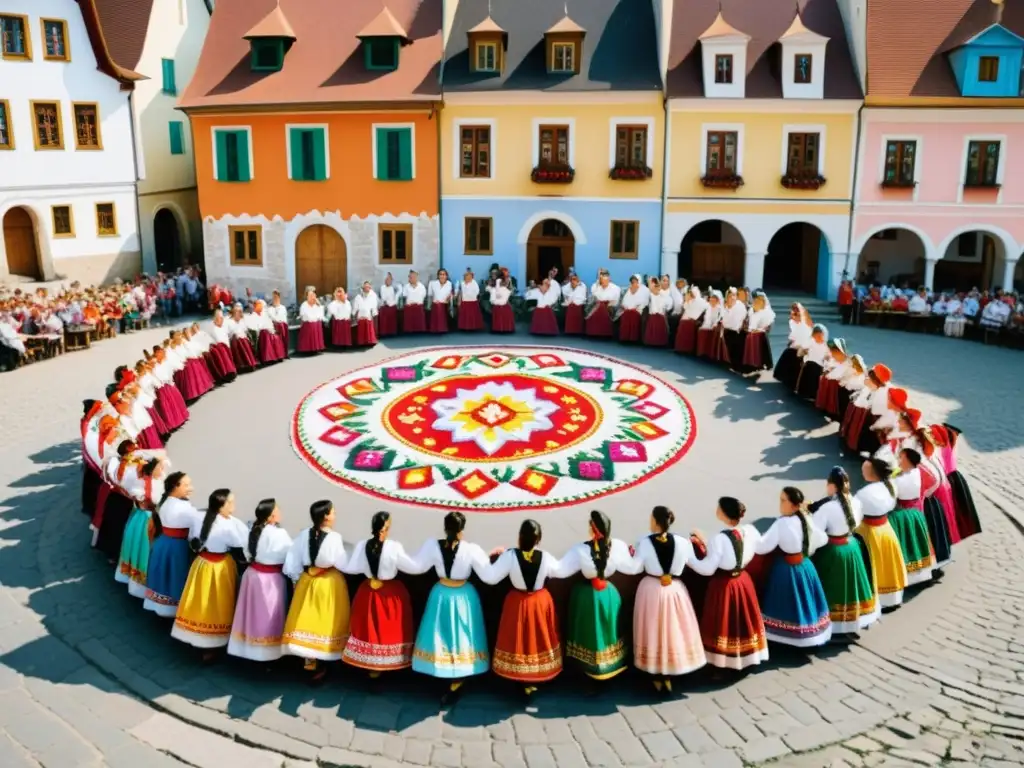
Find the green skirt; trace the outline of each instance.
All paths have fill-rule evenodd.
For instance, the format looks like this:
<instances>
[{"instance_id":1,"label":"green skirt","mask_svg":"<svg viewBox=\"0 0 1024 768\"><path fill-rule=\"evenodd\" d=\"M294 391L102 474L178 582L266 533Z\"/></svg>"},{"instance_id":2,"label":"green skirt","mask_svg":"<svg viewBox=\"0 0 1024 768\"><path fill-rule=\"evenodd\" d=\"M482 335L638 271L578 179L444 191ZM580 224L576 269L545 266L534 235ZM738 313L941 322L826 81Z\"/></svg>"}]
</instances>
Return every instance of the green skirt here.
<instances>
[{"instance_id":1,"label":"green skirt","mask_svg":"<svg viewBox=\"0 0 1024 768\"><path fill-rule=\"evenodd\" d=\"M844 543L836 543L830 536L830 543L816 552L813 557L813 562L822 583L830 611L834 634L849 634L856 633L873 623L880 616L880 608L871 579L866 550L858 538L851 534Z\"/></svg>"},{"instance_id":2,"label":"green skirt","mask_svg":"<svg viewBox=\"0 0 1024 768\"><path fill-rule=\"evenodd\" d=\"M621 597L615 586L609 582L603 582L603 589L598 589L590 582L576 584L571 592L567 633L566 657L573 660L586 674L596 679L609 679L626 669L627 650L619 629Z\"/></svg>"},{"instance_id":3,"label":"green skirt","mask_svg":"<svg viewBox=\"0 0 1024 768\"><path fill-rule=\"evenodd\" d=\"M931 580L934 560L926 519L922 510L918 508L895 508L889 515L889 521L900 543L907 570L907 586Z\"/></svg>"},{"instance_id":4,"label":"green skirt","mask_svg":"<svg viewBox=\"0 0 1024 768\"><path fill-rule=\"evenodd\" d=\"M127 584L129 593L133 596L141 598L146 597L146 584L151 544L149 531L152 512L136 507L132 512L125 527L118 565L115 574L115 580Z\"/></svg>"}]
</instances>

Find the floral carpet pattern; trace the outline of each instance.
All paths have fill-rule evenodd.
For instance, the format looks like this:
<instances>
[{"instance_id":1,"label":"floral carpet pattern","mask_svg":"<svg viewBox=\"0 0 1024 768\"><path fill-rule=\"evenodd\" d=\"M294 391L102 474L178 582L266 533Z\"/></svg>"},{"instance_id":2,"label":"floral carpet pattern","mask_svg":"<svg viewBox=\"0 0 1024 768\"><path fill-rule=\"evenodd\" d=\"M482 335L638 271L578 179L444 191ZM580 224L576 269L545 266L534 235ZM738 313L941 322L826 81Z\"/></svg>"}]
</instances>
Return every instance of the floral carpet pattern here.
<instances>
[{"instance_id":1,"label":"floral carpet pattern","mask_svg":"<svg viewBox=\"0 0 1024 768\"><path fill-rule=\"evenodd\" d=\"M347 373L315 389L301 401L293 417L292 438L295 451L314 470L335 483L374 496L406 504L478 511L505 511L556 506L597 498L638 484L681 459L696 438L696 424L691 406L675 388L648 372L613 358L574 349L543 347L461 347L456 350L440 348L420 350Z\"/></svg>"}]
</instances>

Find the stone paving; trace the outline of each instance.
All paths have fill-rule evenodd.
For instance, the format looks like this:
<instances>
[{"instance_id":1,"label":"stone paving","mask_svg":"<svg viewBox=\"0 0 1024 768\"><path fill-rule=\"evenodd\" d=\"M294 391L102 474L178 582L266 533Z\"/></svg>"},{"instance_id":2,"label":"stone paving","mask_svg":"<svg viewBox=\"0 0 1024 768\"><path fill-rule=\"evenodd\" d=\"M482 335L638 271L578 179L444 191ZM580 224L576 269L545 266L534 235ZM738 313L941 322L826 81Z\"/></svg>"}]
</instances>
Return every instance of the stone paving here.
<instances>
[{"instance_id":1,"label":"stone paving","mask_svg":"<svg viewBox=\"0 0 1024 768\"><path fill-rule=\"evenodd\" d=\"M649 696L642 680L627 676L620 686L586 696L568 679L543 690L529 710L493 678L471 687L452 708L439 712L436 689L410 675L386 679L377 689L344 673L317 690L303 686L293 665L260 666L231 662L206 667L113 582L109 565L88 548L88 533L78 509L77 423L82 400L101 391L115 366L127 360L157 332L105 342L92 350L0 377L0 689L0 766L367 766L673 766L882 766L950 764L992 766L1024 764L1024 572L1020 559L1024 421L1018 395L1024 356L975 344L855 328L846 337L868 359L889 361L927 415L964 426L971 446L963 451L962 468L972 479L986 533L962 546L943 581L918 593L855 646L832 646L813 656L774 650L770 667L732 682L684 679L679 697L665 701ZM723 401L715 415L725 420L759 417ZM744 397L777 397L768 386Z\"/></svg>"}]
</instances>

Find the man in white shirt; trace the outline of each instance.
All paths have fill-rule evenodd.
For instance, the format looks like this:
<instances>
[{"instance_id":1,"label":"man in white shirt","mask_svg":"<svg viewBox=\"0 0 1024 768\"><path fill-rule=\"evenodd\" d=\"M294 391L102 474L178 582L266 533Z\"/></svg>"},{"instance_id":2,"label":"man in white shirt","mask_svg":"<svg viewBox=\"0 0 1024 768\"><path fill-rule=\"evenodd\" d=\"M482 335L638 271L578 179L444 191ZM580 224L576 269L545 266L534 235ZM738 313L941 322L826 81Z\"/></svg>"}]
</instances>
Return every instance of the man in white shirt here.
<instances>
[{"instance_id":1,"label":"man in white shirt","mask_svg":"<svg viewBox=\"0 0 1024 768\"><path fill-rule=\"evenodd\" d=\"M1001 291L990 301L982 312L980 322L983 327L990 330L997 330L1006 325L1011 313L1011 307L1003 300Z\"/></svg>"},{"instance_id":2,"label":"man in white shirt","mask_svg":"<svg viewBox=\"0 0 1024 768\"><path fill-rule=\"evenodd\" d=\"M920 287L915 295L909 300L908 307L908 312L912 314L925 314L929 312L930 308L927 301L927 293L925 287Z\"/></svg>"}]
</instances>

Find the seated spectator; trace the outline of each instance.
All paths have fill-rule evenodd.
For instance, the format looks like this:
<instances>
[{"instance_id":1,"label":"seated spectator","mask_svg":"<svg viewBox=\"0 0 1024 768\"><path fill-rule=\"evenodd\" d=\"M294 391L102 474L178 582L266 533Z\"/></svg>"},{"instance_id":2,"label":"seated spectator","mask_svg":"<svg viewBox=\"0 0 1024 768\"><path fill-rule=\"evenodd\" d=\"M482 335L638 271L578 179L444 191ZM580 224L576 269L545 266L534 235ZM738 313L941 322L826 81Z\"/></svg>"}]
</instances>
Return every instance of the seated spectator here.
<instances>
[{"instance_id":1,"label":"seated spectator","mask_svg":"<svg viewBox=\"0 0 1024 768\"><path fill-rule=\"evenodd\" d=\"M930 310L927 298L927 289L923 286L918 289L916 294L909 300L908 307L908 311L913 314L927 314Z\"/></svg>"},{"instance_id":2,"label":"seated spectator","mask_svg":"<svg viewBox=\"0 0 1024 768\"><path fill-rule=\"evenodd\" d=\"M948 296L946 293L942 293L934 303L931 308L931 313L936 316L945 316L948 312Z\"/></svg>"},{"instance_id":3,"label":"seated spectator","mask_svg":"<svg viewBox=\"0 0 1024 768\"><path fill-rule=\"evenodd\" d=\"M976 287L972 289L963 301L963 314L965 318L972 320L977 317L981 309L980 302L980 295Z\"/></svg>"},{"instance_id":4,"label":"seated spectator","mask_svg":"<svg viewBox=\"0 0 1024 768\"><path fill-rule=\"evenodd\" d=\"M959 338L963 336L966 323L966 318L964 314L963 304L960 296L955 295L951 298L946 307L947 311L944 326L944 332L946 336Z\"/></svg>"},{"instance_id":5,"label":"seated spectator","mask_svg":"<svg viewBox=\"0 0 1024 768\"><path fill-rule=\"evenodd\" d=\"M1011 312L1010 306L1004 301L993 297L986 305L981 315L980 324L985 328L991 330L997 330L1007 325Z\"/></svg>"},{"instance_id":6,"label":"seated spectator","mask_svg":"<svg viewBox=\"0 0 1024 768\"><path fill-rule=\"evenodd\" d=\"M892 300L890 306L890 310L893 312L909 312L909 302L906 296L901 291L897 291Z\"/></svg>"},{"instance_id":7,"label":"seated spectator","mask_svg":"<svg viewBox=\"0 0 1024 768\"><path fill-rule=\"evenodd\" d=\"M868 294L863 301L863 305L866 310L877 310L881 309L884 302L879 286L875 285L870 288Z\"/></svg>"}]
</instances>

